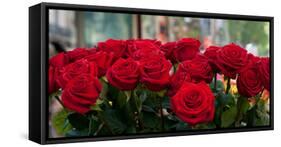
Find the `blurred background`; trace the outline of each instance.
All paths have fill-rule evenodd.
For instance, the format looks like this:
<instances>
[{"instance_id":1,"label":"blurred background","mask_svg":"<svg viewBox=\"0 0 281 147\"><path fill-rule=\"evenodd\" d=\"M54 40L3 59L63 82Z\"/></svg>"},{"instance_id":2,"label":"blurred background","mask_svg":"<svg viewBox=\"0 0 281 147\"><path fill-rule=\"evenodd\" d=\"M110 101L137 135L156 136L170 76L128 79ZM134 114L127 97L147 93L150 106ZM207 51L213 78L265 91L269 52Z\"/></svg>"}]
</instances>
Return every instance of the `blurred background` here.
<instances>
[{"instance_id":1,"label":"blurred background","mask_svg":"<svg viewBox=\"0 0 281 147\"><path fill-rule=\"evenodd\" d=\"M207 47L211 45L224 45L231 42L239 44L255 55L264 56L268 56L269 52L269 23L267 22L214 19L204 18L179 17L169 16L143 15L128 14L85 11L55 10L49 10L49 34L50 56L62 51L69 50L79 47L91 47L96 46L97 42L104 41L110 38L117 39L126 39L137 38L156 39L162 41L163 43L178 40L184 37L191 37L199 39L202 43L201 48L202 52Z\"/></svg>"}]
</instances>

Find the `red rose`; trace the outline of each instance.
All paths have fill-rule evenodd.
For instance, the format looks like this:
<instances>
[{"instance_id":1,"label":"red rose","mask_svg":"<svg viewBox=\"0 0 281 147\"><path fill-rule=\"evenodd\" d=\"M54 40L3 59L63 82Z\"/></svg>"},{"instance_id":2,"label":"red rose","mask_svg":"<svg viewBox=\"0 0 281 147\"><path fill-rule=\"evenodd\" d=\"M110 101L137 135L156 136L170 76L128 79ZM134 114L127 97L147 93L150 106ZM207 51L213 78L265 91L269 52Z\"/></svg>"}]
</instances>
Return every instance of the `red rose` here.
<instances>
[{"instance_id":1,"label":"red rose","mask_svg":"<svg viewBox=\"0 0 281 147\"><path fill-rule=\"evenodd\" d=\"M49 94L54 92L58 90L60 87L57 81L57 79L59 75L58 68L52 67L54 66L49 66L48 73L48 92Z\"/></svg>"},{"instance_id":2,"label":"red rose","mask_svg":"<svg viewBox=\"0 0 281 147\"><path fill-rule=\"evenodd\" d=\"M54 56L49 59L49 66L58 67L62 67L69 63L68 57L64 54L66 53L60 53Z\"/></svg>"},{"instance_id":3,"label":"red rose","mask_svg":"<svg viewBox=\"0 0 281 147\"><path fill-rule=\"evenodd\" d=\"M144 41L149 42L153 44L157 47L159 47L157 48L161 47L161 43L162 45L161 41L154 39L139 39L140 41Z\"/></svg>"},{"instance_id":4,"label":"red rose","mask_svg":"<svg viewBox=\"0 0 281 147\"><path fill-rule=\"evenodd\" d=\"M215 46L212 46L208 47L204 53L204 54L208 59L211 66L213 70L213 71L217 72L221 72L220 71L217 65L218 64L217 59L217 53L221 48L222 47Z\"/></svg>"},{"instance_id":5,"label":"red rose","mask_svg":"<svg viewBox=\"0 0 281 147\"><path fill-rule=\"evenodd\" d=\"M178 117L185 122L191 125L195 125L199 123L203 123L212 122L214 118L215 106L215 99L213 94L210 88L207 84L203 82L195 84L193 83L189 83L185 82L180 89L176 94L176 95L171 98L171 103L172 109L175 113L177 117Z\"/></svg>"},{"instance_id":6,"label":"red rose","mask_svg":"<svg viewBox=\"0 0 281 147\"><path fill-rule=\"evenodd\" d=\"M115 57L114 59L116 60L120 58L121 57L123 57L126 51L126 42L122 40L118 40L108 39L107 41L103 42L99 42L98 45L98 51L102 51L109 52L107 53L113 52Z\"/></svg>"},{"instance_id":7,"label":"red rose","mask_svg":"<svg viewBox=\"0 0 281 147\"><path fill-rule=\"evenodd\" d=\"M173 96L178 90L184 82L192 82L197 83L203 81L207 82L205 83L209 83L211 82L213 77L213 73L211 67L208 62L208 59L204 56L200 54L197 54L192 60L188 60L183 62L178 65L178 69L174 75L172 76L170 84L170 88L168 92L169 97L170 96Z\"/></svg>"},{"instance_id":8,"label":"red rose","mask_svg":"<svg viewBox=\"0 0 281 147\"><path fill-rule=\"evenodd\" d=\"M209 64L208 60L204 55L198 54L191 60L188 60L181 63L179 66L183 66L182 67L190 76L192 81L194 82L198 82L205 81L206 83L210 83L212 80L213 76L213 72L211 67Z\"/></svg>"},{"instance_id":9,"label":"red rose","mask_svg":"<svg viewBox=\"0 0 281 147\"><path fill-rule=\"evenodd\" d=\"M86 51L88 51L88 55L95 54L97 52L97 48L93 47L94 48L90 48Z\"/></svg>"},{"instance_id":10,"label":"red rose","mask_svg":"<svg viewBox=\"0 0 281 147\"><path fill-rule=\"evenodd\" d=\"M66 54L69 60L70 63L71 61L71 63L83 58L89 54L88 50L84 48L77 48L73 50L67 52Z\"/></svg>"},{"instance_id":11,"label":"red rose","mask_svg":"<svg viewBox=\"0 0 281 147\"><path fill-rule=\"evenodd\" d=\"M263 57L262 59L261 57L260 63L258 67L258 71L260 75L260 80L261 78L262 83L265 88L266 89L270 91L270 67L269 58L267 57Z\"/></svg>"},{"instance_id":12,"label":"red rose","mask_svg":"<svg viewBox=\"0 0 281 147\"><path fill-rule=\"evenodd\" d=\"M180 40L177 43L176 47L173 51L173 55L176 60L176 61L181 62L186 60L190 60L195 57L198 52L199 54L199 48L201 43L197 39L189 38L184 38Z\"/></svg>"},{"instance_id":13,"label":"red rose","mask_svg":"<svg viewBox=\"0 0 281 147\"><path fill-rule=\"evenodd\" d=\"M179 66L177 71L172 77L170 81L168 93L166 94L171 97L175 95L176 93L180 88L184 82L191 82L191 78L190 76L184 68L183 66Z\"/></svg>"},{"instance_id":14,"label":"red rose","mask_svg":"<svg viewBox=\"0 0 281 147\"><path fill-rule=\"evenodd\" d=\"M145 60L143 60L140 64L140 71L141 75L140 82L145 84L147 88L153 91L159 91L166 87L168 85L170 78L169 72L170 72L172 65L170 62L163 57L159 56L154 56L153 58L149 58Z\"/></svg>"},{"instance_id":15,"label":"red rose","mask_svg":"<svg viewBox=\"0 0 281 147\"><path fill-rule=\"evenodd\" d=\"M246 97L251 97L256 95L261 92L262 88L262 84L259 77L259 72L257 72L258 68L258 66L260 59L250 54L248 57L248 61L249 59L247 66L243 68L244 69L240 71L237 80L237 86L239 94Z\"/></svg>"},{"instance_id":16,"label":"red rose","mask_svg":"<svg viewBox=\"0 0 281 147\"><path fill-rule=\"evenodd\" d=\"M99 51L97 52L92 54L84 58L91 62L95 62L98 68L98 77L101 77L105 75L107 70L114 62L114 53L112 52L108 53L103 51Z\"/></svg>"},{"instance_id":17,"label":"red rose","mask_svg":"<svg viewBox=\"0 0 281 147\"><path fill-rule=\"evenodd\" d=\"M136 50L138 51L134 52L133 57L134 60L139 61L145 60L151 58L156 57L154 56L164 57L163 53L159 50L141 49L143 50Z\"/></svg>"},{"instance_id":18,"label":"red rose","mask_svg":"<svg viewBox=\"0 0 281 147\"><path fill-rule=\"evenodd\" d=\"M178 43L175 42L167 42L167 43L161 46L161 51L164 52L166 58L172 61L172 62L176 62L175 59L174 59L172 54L174 49L176 48L176 44Z\"/></svg>"},{"instance_id":19,"label":"red rose","mask_svg":"<svg viewBox=\"0 0 281 147\"><path fill-rule=\"evenodd\" d=\"M129 52L128 56L133 58L134 59L139 61L140 60L149 58L155 56L163 55L159 47L149 41L139 40L135 40L134 42L129 45L127 49Z\"/></svg>"},{"instance_id":20,"label":"red rose","mask_svg":"<svg viewBox=\"0 0 281 147\"><path fill-rule=\"evenodd\" d=\"M116 87L121 90L132 90L136 87L139 77L139 69L138 65L135 61L130 58L126 59L120 58L107 70L106 76L109 83L115 87Z\"/></svg>"},{"instance_id":21,"label":"red rose","mask_svg":"<svg viewBox=\"0 0 281 147\"><path fill-rule=\"evenodd\" d=\"M60 77L58 79L58 83L63 89L68 82L69 81L77 76L78 76L82 74L88 74L94 77L97 76L97 68L95 63L93 62L89 62L89 61L85 59L82 59L70 64L69 64L66 66L61 70L60 71Z\"/></svg>"},{"instance_id":22,"label":"red rose","mask_svg":"<svg viewBox=\"0 0 281 147\"><path fill-rule=\"evenodd\" d=\"M62 93L62 101L65 107L69 109L83 114L89 111L91 105L94 105L102 89L102 86L97 78L92 76L93 75L85 74L80 74L69 81L66 86Z\"/></svg>"},{"instance_id":23,"label":"red rose","mask_svg":"<svg viewBox=\"0 0 281 147\"><path fill-rule=\"evenodd\" d=\"M148 49L149 50L158 49L152 42L148 40L136 39L129 39L131 40L126 40L126 49L125 56L126 58L131 57L133 57L133 54L138 50Z\"/></svg>"},{"instance_id":24,"label":"red rose","mask_svg":"<svg viewBox=\"0 0 281 147\"><path fill-rule=\"evenodd\" d=\"M217 64L220 70L224 75L233 79L235 79L237 74L247 63L247 51L239 46L233 43L230 44L225 46L223 46L217 53L217 60L218 64Z\"/></svg>"},{"instance_id":25,"label":"red rose","mask_svg":"<svg viewBox=\"0 0 281 147\"><path fill-rule=\"evenodd\" d=\"M59 73L60 69L64 67L64 66L68 64L68 57L64 54L66 53L60 53L50 58L49 61L48 78L48 93L52 93L58 90L60 87L57 81L58 77L59 77Z\"/></svg>"},{"instance_id":26,"label":"red rose","mask_svg":"<svg viewBox=\"0 0 281 147\"><path fill-rule=\"evenodd\" d=\"M133 57L133 53L138 50L138 48L135 42L137 41L133 39L129 39L131 40L126 40L126 49L125 56L126 58L131 57Z\"/></svg>"}]
</instances>

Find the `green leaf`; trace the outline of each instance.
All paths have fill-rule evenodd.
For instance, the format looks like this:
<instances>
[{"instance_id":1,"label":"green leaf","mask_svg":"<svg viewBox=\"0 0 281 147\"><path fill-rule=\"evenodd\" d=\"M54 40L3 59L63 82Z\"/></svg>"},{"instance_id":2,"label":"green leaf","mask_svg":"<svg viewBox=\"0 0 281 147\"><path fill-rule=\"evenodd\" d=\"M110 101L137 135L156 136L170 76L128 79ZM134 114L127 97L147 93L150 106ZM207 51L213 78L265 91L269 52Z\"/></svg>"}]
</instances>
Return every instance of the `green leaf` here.
<instances>
[{"instance_id":1,"label":"green leaf","mask_svg":"<svg viewBox=\"0 0 281 147\"><path fill-rule=\"evenodd\" d=\"M224 85L222 81L221 80L217 80L216 90L219 91L223 91L224 89ZM210 83L210 87L215 93L214 88L215 88L214 85L214 80Z\"/></svg>"},{"instance_id":2,"label":"green leaf","mask_svg":"<svg viewBox=\"0 0 281 147\"><path fill-rule=\"evenodd\" d=\"M122 115L118 118L126 125L127 129L126 128L125 132L130 133L134 132L135 129L136 131L136 123L137 125L136 121L137 117L138 117L136 113L137 109L135 105L134 98L132 98L134 97L130 98L129 102L123 107L117 110L118 113Z\"/></svg>"},{"instance_id":3,"label":"green leaf","mask_svg":"<svg viewBox=\"0 0 281 147\"><path fill-rule=\"evenodd\" d=\"M247 126L250 127L256 126L256 120L257 116L256 118L257 109L257 105L255 105L247 112L246 116L247 120L246 119L247 123Z\"/></svg>"},{"instance_id":4,"label":"green leaf","mask_svg":"<svg viewBox=\"0 0 281 147\"><path fill-rule=\"evenodd\" d=\"M126 102L128 102L129 101L131 97L132 91L124 91L124 93L126 97Z\"/></svg>"},{"instance_id":5,"label":"green leaf","mask_svg":"<svg viewBox=\"0 0 281 147\"><path fill-rule=\"evenodd\" d=\"M270 116L266 109L267 106L265 105L268 105L264 100L260 99L257 104L257 108L256 113L257 114L256 123L257 126L268 126L270 123Z\"/></svg>"},{"instance_id":6,"label":"green leaf","mask_svg":"<svg viewBox=\"0 0 281 147\"><path fill-rule=\"evenodd\" d=\"M96 105L100 105L104 103L104 101L100 99L97 99L96 104Z\"/></svg>"},{"instance_id":7,"label":"green leaf","mask_svg":"<svg viewBox=\"0 0 281 147\"><path fill-rule=\"evenodd\" d=\"M120 91L117 98L116 105L119 107L117 108L122 108L123 107L128 103L132 96L132 91Z\"/></svg>"},{"instance_id":8,"label":"green leaf","mask_svg":"<svg viewBox=\"0 0 281 147\"><path fill-rule=\"evenodd\" d=\"M186 123L182 121L181 121L175 125L175 127L177 131L190 130L190 129L187 123Z\"/></svg>"},{"instance_id":9,"label":"green leaf","mask_svg":"<svg viewBox=\"0 0 281 147\"><path fill-rule=\"evenodd\" d=\"M259 126L268 126L270 123L270 115L267 113L263 112L259 110L257 110L257 116L258 118L256 120L256 125Z\"/></svg>"},{"instance_id":10,"label":"green leaf","mask_svg":"<svg viewBox=\"0 0 281 147\"><path fill-rule=\"evenodd\" d=\"M165 88L164 90L163 90L156 92L159 97L164 97L167 91Z\"/></svg>"},{"instance_id":11,"label":"green leaf","mask_svg":"<svg viewBox=\"0 0 281 147\"><path fill-rule=\"evenodd\" d=\"M103 111L100 106L102 104L103 104L104 101L100 99L97 99L96 103L94 103L96 104L90 107L92 109L90 110L99 111Z\"/></svg>"},{"instance_id":12,"label":"green leaf","mask_svg":"<svg viewBox=\"0 0 281 147\"><path fill-rule=\"evenodd\" d=\"M106 123L99 123L99 125L95 131L93 131L93 136L104 136L111 135L112 134L110 130L105 124ZM99 128L99 132L98 130Z\"/></svg>"},{"instance_id":13,"label":"green leaf","mask_svg":"<svg viewBox=\"0 0 281 147\"><path fill-rule=\"evenodd\" d=\"M101 130L99 129L103 129L98 127L102 127L105 125L103 123L98 120L95 116L93 116L89 118L90 120L89 128L88 131L89 133L87 134L95 136L100 132L96 132L99 131Z\"/></svg>"},{"instance_id":14,"label":"green leaf","mask_svg":"<svg viewBox=\"0 0 281 147\"><path fill-rule=\"evenodd\" d=\"M249 109L250 105L248 99L244 97L239 97L238 100L237 104L239 111L243 114L245 114Z\"/></svg>"},{"instance_id":15,"label":"green leaf","mask_svg":"<svg viewBox=\"0 0 281 147\"><path fill-rule=\"evenodd\" d=\"M111 132L114 134L121 134L125 131L126 127L126 125L122 121L121 119L124 114L120 114L117 110L109 109L106 110L102 112L101 111L102 117L102 118L108 126L109 127Z\"/></svg>"},{"instance_id":16,"label":"green leaf","mask_svg":"<svg viewBox=\"0 0 281 147\"><path fill-rule=\"evenodd\" d=\"M175 128L175 126L178 122L178 120L172 119L170 118L172 117L169 117L165 116L164 119L164 126L165 130L169 130L173 128Z\"/></svg>"},{"instance_id":17,"label":"green leaf","mask_svg":"<svg viewBox=\"0 0 281 147\"><path fill-rule=\"evenodd\" d=\"M102 90L99 96L101 97L99 98L106 99L107 98L107 94L109 89L108 87L108 83L107 83L103 80L101 78L100 82L102 85Z\"/></svg>"},{"instance_id":18,"label":"green leaf","mask_svg":"<svg viewBox=\"0 0 281 147\"><path fill-rule=\"evenodd\" d=\"M131 99L130 98L130 94L125 92L126 91L120 91L116 100L116 106L118 106L118 108L121 108L125 106L128 102L127 100Z\"/></svg>"},{"instance_id":19,"label":"green leaf","mask_svg":"<svg viewBox=\"0 0 281 147\"><path fill-rule=\"evenodd\" d=\"M84 115L77 113L72 113L67 116L69 117L67 117L71 125L75 128L79 130L89 129L87 128L89 128L89 119Z\"/></svg>"},{"instance_id":20,"label":"green leaf","mask_svg":"<svg viewBox=\"0 0 281 147\"><path fill-rule=\"evenodd\" d=\"M62 94L62 91L60 90L58 90L54 92L50 94L49 93L49 98L51 98L55 96L58 96Z\"/></svg>"},{"instance_id":21,"label":"green leaf","mask_svg":"<svg viewBox=\"0 0 281 147\"><path fill-rule=\"evenodd\" d=\"M142 115L142 119L144 123L144 127L147 128L151 129L152 130L159 130L161 128L160 119L155 113L147 112L143 112Z\"/></svg>"},{"instance_id":22,"label":"green leaf","mask_svg":"<svg viewBox=\"0 0 281 147\"><path fill-rule=\"evenodd\" d=\"M237 112L237 107L232 107L222 113L221 120L221 127L225 128L231 126L235 121L236 116Z\"/></svg>"},{"instance_id":23,"label":"green leaf","mask_svg":"<svg viewBox=\"0 0 281 147\"><path fill-rule=\"evenodd\" d=\"M222 126L222 122L220 121L223 119L221 119L223 111L226 108L228 108L232 106L235 106L235 98L230 94L225 94L222 92L218 92L214 94L216 94L215 104L216 106L215 112L215 116L214 120L215 124L219 127L220 126Z\"/></svg>"},{"instance_id":24,"label":"green leaf","mask_svg":"<svg viewBox=\"0 0 281 147\"><path fill-rule=\"evenodd\" d=\"M106 77L106 76L101 77L101 79L106 83L108 83L108 81Z\"/></svg>"},{"instance_id":25,"label":"green leaf","mask_svg":"<svg viewBox=\"0 0 281 147\"><path fill-rule=\"evenodd\" d=\"M63 135L68 131L72 129L72 127L67 118L68 115L67 110L66 112L63 108L62 110L55 114L52 118L52 125L55 129L56 131L59 135Z\"/></svg>"},{"instance_id":26,"label":"green leaf","mask_svg":"<svg viewBox=\"0 0 281 147\"><path fill-rule=\"evenodd\" d=\"M152 108L151 107L146 105L142 105L142 109L143 111L156 113L156 111Z\"/></svg>"},{"instance_id":27,"label":"green leaf","mask_svg":"<svg viewBox=\"0 0 281 147\"><path fill-rule=\"evenodd\" d=\"M221 126L221 119L222 107L220 106L216 106L215 113L214 123L218 126Z\"/></svg>"},{"instance_id":28,"label":"green leaf","mask_svg":"<svg viewBox=\"0 0 281 147\"><path fill-rule=\"evenodd\" d=\"M143 103L139 97L138 96L136 92L137 91L133 91L133 99L138 113L140 113L142 108L142 103Z\"/></svg>"},{"instance_id":29,"label":"green leaf","mask_svg":"<svg viewBox=\"0 0 281 147\"><path fill-rule=\"evenodd\" d=\"M99 105L95 105L90 107L92 109L90 110L99 111L103 111L100 107Z\"/></svg>"},{"instance_id":30,"label":"green leaf","mask_svg":"<svg viewBox=\"0 0 281 147\"><path fill-rule=\"evenodd\" d=\"M235 126L238 127L240 127L241 123L240 121L244 118L243 117L249 109L250 107L250 105L247 99L248 98L242 97L241 96L238 98L237 105L237 111L238 109L237 116Z\"/></svg>"},{"instance_id":31,"label":"green leaf","mask_svg":"<svg viewBox=\"0 0 281 147\"><path fill-rule=\"evenodd\" d=\"M195 127L195 129L215 129L216 127L217 126L213 123L199 123L201 124L197 124Z\"/></svg>"},{"instance_id":32,"label":"green leaf","mask_svg":"<svg viewBox=\"0 0 281 147\"><path fill-rule=\"evenodd\" d=\"M233 95L229 94L223 94L221 98L222 105L225 105L223 106L228 105L235 105L235 97L234 99Z\"/></svg>"},{"instance_id":33,"label":"green leaf","mask_svg":"<svg viewBox=\"0 0 281 147\"><path fill-rule=\"evenodd\" d=\"M147 99L148 95L148 92L144 90L140 92L136 91L136 92L139 96L140 100L143 102ZM139 93L141 94L138 94Z\"/></svg>"},{"instance_id":34,"label":"green leaf","mask_svg":"<svg viewBox=\"0 0 281 147\"><path fill-rule=\"evenodd\" d=\"M147 96L145 97L147 97L143 103L145 105L150 106L148 107L154 108L158 107L159 103L159 98L157 98L157 94L154 93L149 91L144 91L144 92Z\"/></svg>"}]
</instances>

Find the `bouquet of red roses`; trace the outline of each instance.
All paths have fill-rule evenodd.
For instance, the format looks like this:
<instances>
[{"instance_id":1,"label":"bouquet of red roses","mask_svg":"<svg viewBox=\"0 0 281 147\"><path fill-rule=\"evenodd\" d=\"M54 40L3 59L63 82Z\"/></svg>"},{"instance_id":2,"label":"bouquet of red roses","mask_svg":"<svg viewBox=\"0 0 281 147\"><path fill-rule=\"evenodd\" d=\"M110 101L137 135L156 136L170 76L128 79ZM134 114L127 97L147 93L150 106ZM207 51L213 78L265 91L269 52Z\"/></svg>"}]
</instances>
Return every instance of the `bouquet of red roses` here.
<instances>
[{"instance_id":1,"label":"bouquet of red roses","mask_svg":"<svg viewBox=\"0 0 281 147\"><path fill-rule=\"evenodd\" d=\"M116 40L110 39L104 42L99 42L96 47L87 49L83 48L77 48L71 51L57 54L49 59L48 90L50 99L54 98L62 105L62 109L51 118L51 124L56 130L58 134L65 136L88 136L164 132L183 130L227 128L260 126L269 124L269 116L270 72L269 57L256 57L243 48L233 43L221 47L217 46L210 46L202 54L199 49L201 42L192 38L184 38L178 41L163 44L159 41L147 39L127 40Z\"/></svg>"}]
</instances>

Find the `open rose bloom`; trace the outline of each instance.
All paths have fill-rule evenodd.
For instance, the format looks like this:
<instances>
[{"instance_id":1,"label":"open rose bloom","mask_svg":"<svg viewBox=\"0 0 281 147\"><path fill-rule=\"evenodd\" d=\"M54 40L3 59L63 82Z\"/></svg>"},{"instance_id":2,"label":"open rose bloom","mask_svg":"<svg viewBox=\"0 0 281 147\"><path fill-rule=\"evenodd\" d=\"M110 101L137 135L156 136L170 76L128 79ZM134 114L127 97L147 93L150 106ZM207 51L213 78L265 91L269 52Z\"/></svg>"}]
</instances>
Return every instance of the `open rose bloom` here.
<instances>
[{"instance_id":1,"label":"open rose bloom","mask_svg":"<svg viewBox=\"0 0 281 147\"><path fill-rule=\"evenodd\" d=\"M61 108L52 121L59 133L63 136L97 136L118 135L142 133L180 131L185 130L231 128L247 127L269 125L269 112L268 107L270 100L270 58L255 56L247 51L244 47L231 43L221 46L210 46L203 49L200 41L194 38L182 38L177 41L163 43L157 40L145 39L137 39L123 40L109 39L99 43L93 48L77 48L70 51L57 54L49 59L48 91L51 99L56 100Z\"/></svg>"}]
</instances>

